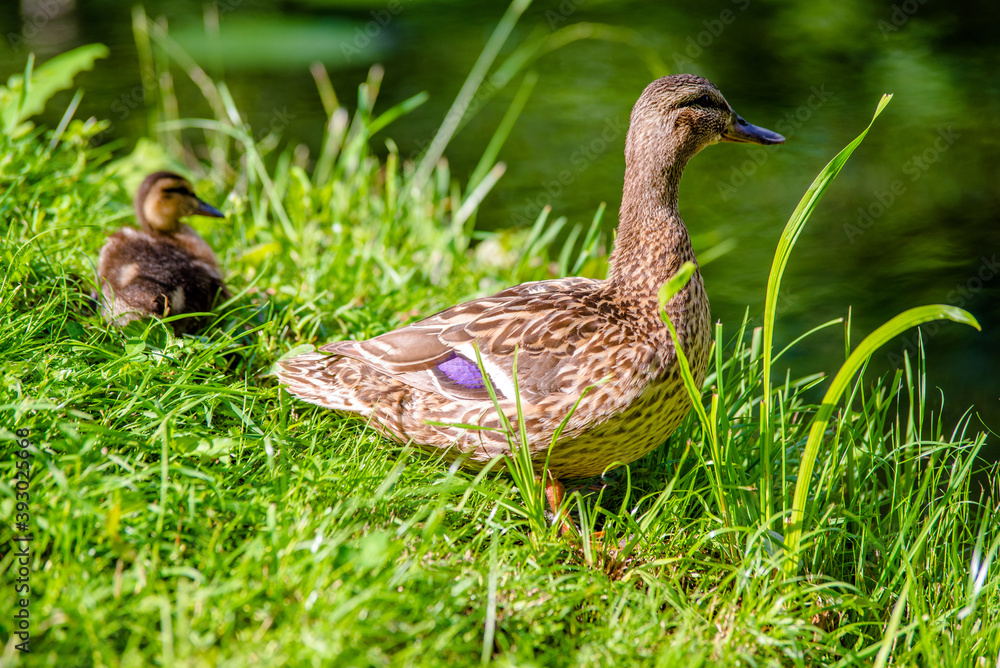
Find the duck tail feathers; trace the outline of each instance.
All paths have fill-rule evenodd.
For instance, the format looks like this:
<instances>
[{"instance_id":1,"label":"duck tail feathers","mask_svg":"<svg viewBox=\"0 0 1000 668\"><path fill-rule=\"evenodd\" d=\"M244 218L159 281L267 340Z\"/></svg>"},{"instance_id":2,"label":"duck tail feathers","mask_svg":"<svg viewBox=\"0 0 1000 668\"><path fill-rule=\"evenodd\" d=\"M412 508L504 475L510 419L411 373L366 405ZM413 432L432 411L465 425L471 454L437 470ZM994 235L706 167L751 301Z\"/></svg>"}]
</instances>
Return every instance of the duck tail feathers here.
<instances>
[{"instance_id":1,"label":"duck tail feathers","mask_svg":"<svg viewBox=\"0 0 1000 668\"><path fill-rule=\"evenodd\" d=\"M356 367L356 361L336 355L313 352L277 362L275 366L275 372L281 382L292 395L311 403L337 410L356 412L363 412L367 405L356 396L356 389L362 374Z\"/></svg>"}]
</instances>

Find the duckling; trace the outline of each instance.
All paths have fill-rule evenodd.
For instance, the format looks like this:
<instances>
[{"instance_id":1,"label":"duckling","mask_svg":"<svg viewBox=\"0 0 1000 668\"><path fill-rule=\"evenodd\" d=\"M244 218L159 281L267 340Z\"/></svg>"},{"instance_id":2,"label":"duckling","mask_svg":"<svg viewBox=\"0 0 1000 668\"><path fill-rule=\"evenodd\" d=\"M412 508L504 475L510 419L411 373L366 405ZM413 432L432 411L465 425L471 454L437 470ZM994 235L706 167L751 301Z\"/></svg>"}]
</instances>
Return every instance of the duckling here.
<instances>
[{"instance_id":1,"label":"duckling","mask_svg":"<svg viewBox=\"0 0 1000 668\"><path fill-rule=\"evenodd\" d=\"M102 294L102 311L106 319L120 327L133 320L147 317L209 312L217 302L229 299L231 295L225 284L212 249L193 228L180 222L181 218L193 215L223 218L222 212L196 197L188 180L173 172L161 171L149 175L140 186L135 199L136 217L142 229L126 227L112 233L99 253L98 273ZM184 318L171 322L177 334L196 329L202 324L200 318Z\"/></svg>"},{"instance_id":2,"label":"duckling","mask_svg":"<svg viewBox=\"0 0 1000 668\"><path fill-rule=\"evenodd\" d=\"M492 384L506 418L516 425L518 393L536 475L547 465L552 481L546 491L550 504L557 504L561 491L558 479L590 477L635 460L666 441L692 406L682 384L675 346L662 317L657 292L688 261L697 264L691 241L678 209L679 182L687 162L703 148L721 141L770 145L784 142L782 135L750 124L736 114L716 86L702 77L685 74L659 78L647 87L633 108L625 149L626 168L618 231L606 280L574 277L526 283L459 305L373 339L339 341L277 364L275 372L290 393L308 402L369 418L373 426L389 439L447 453L448 458L464 455L466 466L481 467L495 457L510 454L510 446L485 383ZM699 385L705 376L711 344L710 305L698 270L665 307ZM477 363L478 349L486 377Z\"/></svg>"}]
</instances>

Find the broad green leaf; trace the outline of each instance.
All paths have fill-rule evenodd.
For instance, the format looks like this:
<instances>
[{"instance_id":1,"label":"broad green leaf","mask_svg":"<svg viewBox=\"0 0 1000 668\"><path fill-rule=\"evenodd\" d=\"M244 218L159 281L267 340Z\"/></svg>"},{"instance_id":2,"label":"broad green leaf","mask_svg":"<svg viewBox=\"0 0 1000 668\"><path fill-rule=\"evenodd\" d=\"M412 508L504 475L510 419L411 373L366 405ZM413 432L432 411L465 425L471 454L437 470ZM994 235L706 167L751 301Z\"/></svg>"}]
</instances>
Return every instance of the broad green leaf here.
<instances>
[{"instance_id":1,"label":"broad green leaf","mask_svg":"<svg viewBox=\"0 0 1000 668\"><path fill-rule=\"evenodd\" d=\"M34 69L26 86L24 76L17 75L10 78L6 89L0 90L0 96L4 102L0 116L5 132L11 132L24 120L42 112L46 104L57 92L70 88L73 84L73 79L82 71L92 69L96 59L109 56L109 49L102 44L89 44L72 50L54 57ZM21 104L11 104L11 100L22 99Z\"/></svg>"}]
</instances>

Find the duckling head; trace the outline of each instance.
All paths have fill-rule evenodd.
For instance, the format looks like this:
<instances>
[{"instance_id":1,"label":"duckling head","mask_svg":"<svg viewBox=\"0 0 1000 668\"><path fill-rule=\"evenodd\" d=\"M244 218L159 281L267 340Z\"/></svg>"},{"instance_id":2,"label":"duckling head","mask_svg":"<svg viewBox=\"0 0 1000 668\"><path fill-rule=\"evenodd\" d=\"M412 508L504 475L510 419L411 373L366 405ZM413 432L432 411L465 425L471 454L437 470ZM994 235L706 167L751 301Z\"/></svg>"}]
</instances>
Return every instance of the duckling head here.
<instances>
[{"instance_id":1,"label":"duckling head","mask_svg":"<svg viewBox=\"0 0 1000 668\"><path fill-rule=\"evenodd\" d=\"M626 146L626 164L636 163L683 166L689 158L707 146L722 141L768 145L784 143L783 135L748 123L733 110L716 86L706 79L689 73L663 77L649 84L633 108Z\"/></svg>"},{"instance_id":2,"label":"duckling head","mask_svg":"<svg viewBox=\"0 0 1000 668\"><path fill-rule=\"evenodd\" d=\"M189 181L180 175L171 172L161 171L150 175L142 182L135 199L135 206L137 217L144 230L162 234L172 234L180 228L180 219L192 215L200 215L219 218L224 217L222 212L196 197Z\"/></svg>"}]
</instances>

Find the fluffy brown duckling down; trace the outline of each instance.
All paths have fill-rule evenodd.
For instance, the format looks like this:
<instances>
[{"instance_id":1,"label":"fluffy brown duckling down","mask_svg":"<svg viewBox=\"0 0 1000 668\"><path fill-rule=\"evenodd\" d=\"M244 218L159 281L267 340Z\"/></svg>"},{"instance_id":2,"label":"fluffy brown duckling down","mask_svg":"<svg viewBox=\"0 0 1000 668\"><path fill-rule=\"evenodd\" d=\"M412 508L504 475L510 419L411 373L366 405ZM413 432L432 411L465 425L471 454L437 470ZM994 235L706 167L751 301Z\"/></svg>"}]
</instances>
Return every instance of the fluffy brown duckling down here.
<instances>
[{"instance_id":1,"label":"fluffy brown duckling down","mask_svg":"<svg viewBox=\"0 0 1000 668\"><path fill-rule=\"evenodd\" d=\"M135 199L136 216L141 228L125 227L111 234L100 253L98 269L103 316L115 325L122 326L133 320L154 316L161 317L209 313L214 306L232 297L225 284L213 250L195 230L180 220L195 214L222 219L222 213L196 196L189 181L178 174L162 171L149 175L140 186ZM172 320L171 324L178 335L203 327L205 318L191 317Z\"/></svg>"}]
</instances>

